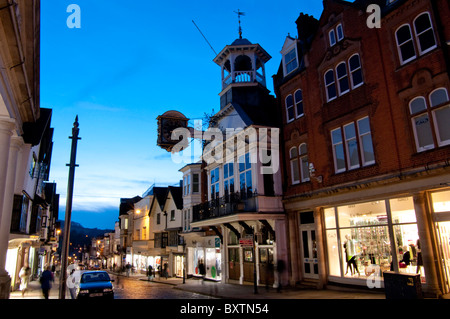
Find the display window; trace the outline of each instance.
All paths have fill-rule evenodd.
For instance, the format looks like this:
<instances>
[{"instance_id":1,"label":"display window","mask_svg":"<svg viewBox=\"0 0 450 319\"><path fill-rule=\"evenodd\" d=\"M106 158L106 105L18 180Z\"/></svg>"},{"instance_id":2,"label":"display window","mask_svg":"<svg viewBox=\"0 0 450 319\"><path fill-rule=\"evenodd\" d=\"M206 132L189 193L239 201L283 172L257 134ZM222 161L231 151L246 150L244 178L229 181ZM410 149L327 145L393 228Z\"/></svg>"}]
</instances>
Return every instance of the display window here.
<instances>
[{"instance_id":1,"label":"display window","mask_svg":"<svg viewBox=\"0 0 450 319\"><path fill-rule=\"evenodd\" d=\"M399 272L420 273L424 277L419 246L420 246L413 200L412 197L399 198L346 205L324 209L324 216L326 231L329 275L346 278L369 278L382 280L382 272L391 270Z\"/></svg>"},{"instance_id":2,"label":"display window","mask_svg":"<svg viewBox=\"0 0 450 319\"><path fill-rule=\"evenodd\" d=\"M205 259L203 248L195 248L194 253L195 270L195 274L198 275L200 275L199 265L204 262L204 257Z\"/></svg>"},{"instance_id":3,"label":"display window","mask_svg":"<svg viewBox=\"0 0 450 319\"><path fill-rule=\"evenodd\" d=\"M448 191L444 191L432 193L431 195L433 210L434 213L437 213L450 212L450 190Z\"/></svg>"},{"instance_id":4,"label":"display window","mask_svg":"<svg viewBox=\"0 0 450 319\"><path fill-rule=\"evenodd\" d=\"M450 191L446 190L448 191L443 191L431 193L431 198L433 213L434 213L435 227L439 244L438 246L440 257L442 264L443 273L445 277L445 293L450 293L450 286L449 282L450 278Z\"/></svg>"},{"instance_id":5,"label":"display window","mask_svg":"<svg viewBox=\"0 0 450 319\"><path fill-rule=\"evenodd\" d=\"M221 270L221 256L220 249L212 248L206 248L206 277L216 280L220 280L221 278L222 271Z\"/></svg>"}]
</instances>

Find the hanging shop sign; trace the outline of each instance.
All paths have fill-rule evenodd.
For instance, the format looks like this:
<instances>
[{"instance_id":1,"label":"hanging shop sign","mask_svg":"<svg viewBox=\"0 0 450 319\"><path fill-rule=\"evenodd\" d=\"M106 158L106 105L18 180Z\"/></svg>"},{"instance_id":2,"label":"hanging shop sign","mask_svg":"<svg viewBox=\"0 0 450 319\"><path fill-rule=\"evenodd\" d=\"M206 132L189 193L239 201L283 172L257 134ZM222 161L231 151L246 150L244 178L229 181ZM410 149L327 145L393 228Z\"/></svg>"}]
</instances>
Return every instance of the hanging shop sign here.
<instances>
[{"instance_id":1,"label":"hanging shop sign","mask_svg":"<svg viewBox=\"0 0 450 319\"><path fill-rule=\"evenodd\" d=\"M240 238L239 241L239 245L242 247L253 247L253 245L254 241L252 236L247 236L249 237Z\"/></svg>"}]
</instances>

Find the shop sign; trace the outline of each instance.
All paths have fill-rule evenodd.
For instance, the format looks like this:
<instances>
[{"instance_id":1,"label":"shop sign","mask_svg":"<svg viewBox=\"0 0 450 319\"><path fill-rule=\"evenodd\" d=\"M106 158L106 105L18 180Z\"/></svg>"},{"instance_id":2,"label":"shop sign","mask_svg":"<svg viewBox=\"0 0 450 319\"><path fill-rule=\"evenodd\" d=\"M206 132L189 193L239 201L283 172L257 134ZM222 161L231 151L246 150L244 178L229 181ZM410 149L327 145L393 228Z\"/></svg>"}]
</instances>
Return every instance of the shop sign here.
<instances>
[{"instance_id":1,"label":"shop sign","mask_svg":"<svg viewBox=\"0 0 450 319\"><path fill-rule=\"evenodd\" d=\"M244 238L240 238L239 241L239 245L242 247L253 247L253 241L254 243L253 237L246 237Z\"/></svg>"}]
</instances>

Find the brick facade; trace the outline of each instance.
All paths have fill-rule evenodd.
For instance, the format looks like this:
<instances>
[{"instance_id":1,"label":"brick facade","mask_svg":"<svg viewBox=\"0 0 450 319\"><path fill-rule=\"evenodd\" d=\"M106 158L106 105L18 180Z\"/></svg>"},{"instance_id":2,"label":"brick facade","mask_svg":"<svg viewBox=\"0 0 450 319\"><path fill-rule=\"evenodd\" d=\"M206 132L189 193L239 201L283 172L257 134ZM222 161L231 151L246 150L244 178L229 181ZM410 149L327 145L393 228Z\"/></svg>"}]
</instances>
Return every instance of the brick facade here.
<instances>
[{"instance_id":1,"label":"brick facade","mask_svg":"<svg viewBox=\"0 0 450 319\"><path fill-rule=\"evenodd\" d=\"M372 198L371 189L387 198L401 194L414 194L436 188L435 182L427 179L436 176L449 176L450 145L438 142L436 108L428 111L434 147L422 150L416 144L413 116L410 110L410 102L415 98L422 95L429 104L430 93L439 88L444 88L449 95L450 89L449 71L450 11L448 1L397 1L387 6L385 1L377 1L382 4L381 28L368 28L366 8L369 1L350 2L334 0L324 1L324 9L319 21L302 13L297 21L299 36L297 43L299 68L286 76L281 70L274 78L275 91L282 114L284 147L281 151L283 158L284 203L291 223L298 223L298 211L315 211L316 223L321 224L320 209L347 202L354 190L366 190L359 199L355 193L353 201ZM307 146L307 163L315 167L309 180L294 181L291 165L291 149L305 143ZM407 24L410 28L416 57L405 63L401 61L396 35L397 30ZM428 43L433 43L430 34L434 36L434 47L421 53L415 22L421 14L424 21L427 15L431 22L431 31L426 34ZM293 234L297 226L290 225L292 280L297 281L304 279L296 251L301 249L297 236ZM304 115L297 117L287 113L286 100L290 94L293 98L298 89L302 90ZM369 152L363 152L363 142L358 120L368 118L374 161ZM341 134L344 157L340 164L341 170L337 169L333 147L333 132ZM336 98L328 97L326 74L329 70L333 70ZM353 144L347 143L344 131L351 122L356 131ZM339 74L343 74L343 65L346 69L348 92L340 94L340 89L345 90L345 77L340 87ZM359 57L362 83L358 82L357 60L355 54ZM326 281L326 268L322 264L320 279L322 283ZM352 145L357 150L350 159L348 148ZM331 46L329 33L332 29L336 43ZM322 246L322 263L326 263L326 249ZM391 187L391 194L378 189L385 186ZM440 116L447 117L449 112L439 112ZM434 243L429 250L436 250ZM338 198L335 194L345 194Z\"/></svg>"}]
</instances>

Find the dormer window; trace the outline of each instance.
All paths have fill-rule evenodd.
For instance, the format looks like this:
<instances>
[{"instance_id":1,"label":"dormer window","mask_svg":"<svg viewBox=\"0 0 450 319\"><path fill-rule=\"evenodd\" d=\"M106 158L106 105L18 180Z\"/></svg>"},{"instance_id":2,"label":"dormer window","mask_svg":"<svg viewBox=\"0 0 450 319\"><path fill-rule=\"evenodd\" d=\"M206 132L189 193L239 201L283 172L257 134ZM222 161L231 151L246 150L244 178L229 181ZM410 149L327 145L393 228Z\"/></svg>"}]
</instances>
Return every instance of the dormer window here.
<instances>
[{"instance_id":1,"label":"dormer window","mask_svg":"<svg viewBox=\"0 0 450 319\"><path fill-rule=\"evenodd\" d=\"M298 67L297 56L296 49L294 48L288 52L284 57L284 65L285 63L286 74L288 74L290 73Z\"/></svg>"},{"instance_id":2,"label":"dormer window","mask_svg":"<svg viewBox=\"0 0 450 319\"><path fill-rule=\"evenodd\" d=\"M285 77L289 74L296 70L302 65L301 58L298 54L297 50L297 46L298 40L288 35L285 40L281 52L282 58L283 76Z\"/></svg>"},{"instance_id":3,"label":"dormer window","mask_svg":"<svg viewBox=\"0 0 450 319\"><path fill-rule=\"evenodd\" d=\"M329 36L329 40L330 46L334 46L336 43L336 38L335 31L333 28L331 31L330 29Z\"/></svg>"},{"instance_id":4,"label":"dormer window","mask_svg":"<svg viewBox=\"0 0 450 319\"><path fill-rule=\"evenodd\" d=\"M331 47L335 45L338 42L342 40L343 40L344 36L342 24L338 24L337 26L329 31L329 43Z\"/></svg>"}]
</instances>

